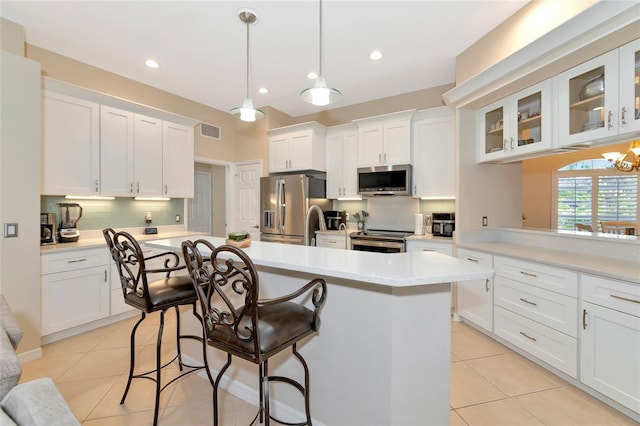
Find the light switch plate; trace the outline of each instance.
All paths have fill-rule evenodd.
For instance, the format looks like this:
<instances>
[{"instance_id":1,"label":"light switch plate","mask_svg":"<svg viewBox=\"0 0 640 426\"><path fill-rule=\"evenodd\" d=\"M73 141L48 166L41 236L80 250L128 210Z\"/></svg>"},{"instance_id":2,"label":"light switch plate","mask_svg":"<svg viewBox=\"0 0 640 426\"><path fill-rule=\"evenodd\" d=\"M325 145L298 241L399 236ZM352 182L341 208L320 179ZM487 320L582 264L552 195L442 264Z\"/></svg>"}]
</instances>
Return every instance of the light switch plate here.
<instances>
[{"instance_id":1,"label":"light switch plate","mask_svg":"<svg viewBox=\"0 0 640 426\"><path fill-rule=\"evenodd\" d=\"M18 223L5 223L4 226L4 237L7 238L11 238L18 237Z\"/></svg>"}]
</instances>

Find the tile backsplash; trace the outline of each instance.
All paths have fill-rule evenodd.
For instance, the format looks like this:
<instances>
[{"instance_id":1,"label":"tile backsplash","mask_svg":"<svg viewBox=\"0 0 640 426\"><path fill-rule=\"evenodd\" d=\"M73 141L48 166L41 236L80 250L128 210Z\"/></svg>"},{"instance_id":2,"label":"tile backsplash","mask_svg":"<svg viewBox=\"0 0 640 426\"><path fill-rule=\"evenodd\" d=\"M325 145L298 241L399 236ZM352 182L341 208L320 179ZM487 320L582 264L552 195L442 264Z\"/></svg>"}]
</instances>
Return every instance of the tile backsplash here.
<instances>
[{"instance_id":1,"label":"tile backsplash","mask_svg":"<svg viewBox=\"0 0 640 426\"><path fill-rule=\"evenodd\" d=\"M356 221L353 217L353 213L360 210L364 210L371 213L367 220L367 227L387 229L414 230L414 213L423 213L425 217L430 215L435 212L455 212L455 200L421 200L409 197L374 197L356 201L348 201L338 200L333 203L336 210L345 210L349 215L349 221L354 227Z\"/></svg>"},{"instance_id":2,"label":"tile backsplash","mask_svg":"<svg viewBox=\"0 0 640 426\"><path fill-rule=\"evenodd\" d=\"M173 225L184 224L184 199L172 199L165 201L138 201L128 198L117 198L113 200L69 200L59 196L41 196L41 213L55 213L59 222L60 209L57 203L76 203L83 207L82 217L78 223L78 229L83 230L103 229L108 227L119 228L124 228L145 226L145 214L150 211L152 215L152 226ZM180 221L176 222L176 215L180 215Z\"/></svg>"}]
</instances>

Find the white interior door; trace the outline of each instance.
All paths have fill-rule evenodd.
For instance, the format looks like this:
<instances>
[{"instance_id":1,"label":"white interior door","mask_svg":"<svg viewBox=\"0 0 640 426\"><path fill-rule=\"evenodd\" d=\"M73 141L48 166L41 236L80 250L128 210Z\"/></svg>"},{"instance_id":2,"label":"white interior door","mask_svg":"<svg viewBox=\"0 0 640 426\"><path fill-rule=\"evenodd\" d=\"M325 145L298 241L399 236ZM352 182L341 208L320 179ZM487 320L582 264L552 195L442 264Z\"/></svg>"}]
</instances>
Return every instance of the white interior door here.
<instances>
[{"instance_id":1,"label":"white interior door","mask_svg":"<svg viewBox=\"0 0 640 426\"><path fill-rule=\"evenodd\" d=\"M211 197L212 197L211 189L212 177L211 172L194 171L194 197L188 200L188 231L201 232L211 235L212 213Z\"/></svg>"},{"instance_id":2,"label":"white interior door","mask_svg":"<svg viewBox=\"0 0 640 426\"><path fill-rule=\"evenodd\" d=\"M238 226L240 230L247 231L253 240L260 240L259 220L260 216L260 179L262 171L262 165L260 162L237 165L236 170L236 186L237 190L236 205L236 210L238 217Z\"/></svg>"}]
</instances>

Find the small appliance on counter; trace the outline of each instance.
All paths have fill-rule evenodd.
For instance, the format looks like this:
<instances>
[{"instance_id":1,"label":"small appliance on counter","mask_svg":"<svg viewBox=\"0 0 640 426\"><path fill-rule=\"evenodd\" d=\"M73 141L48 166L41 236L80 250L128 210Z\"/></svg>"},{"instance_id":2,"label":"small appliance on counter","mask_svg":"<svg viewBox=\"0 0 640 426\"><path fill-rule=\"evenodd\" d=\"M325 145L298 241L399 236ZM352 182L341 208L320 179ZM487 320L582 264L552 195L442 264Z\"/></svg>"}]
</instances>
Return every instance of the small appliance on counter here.
<instances>
[{"instance_id":1,"label":"small appliance on counter","mask_svg":"<svg viewBox=\"0 0 640 426\"><path fill-rule=\"evenodd\" d=\"M324 212L325 219L326 225L327 230L339 230L340 224L346 224L346 211L333 211L329 210Z\"/></svg>"},{"instance_id":2,"label":"small appliance on counter","mask_svg":"<svg viewBox=\"0 0 640 426\"><path fill-rule=\"evenodd\" d=\"M40 233L41 239L41 245L56 244L56 214L52 213L41 213Z\"/></svg>"},{"instance_id":3,"label":"small appliance on counter","mask_svg":"<svg viewBox=\"0 0 640 426\"><path fill-rule=\"evenodd\" d=\"M82 216L82 207L76 203L59 203L60 211L60 220L58 228L58 242L62 243L71 242L78 242L80 233L77 227L78 222Z\"/></svg>"},{"instance_id":4,"label":"small appliance on counter","mask_svg":"<svg viewBox=\"0 0 640 426\"><path fill-rule=\"evenodd\" d=\"M432 213L432 234L435 236L452 237L455 229L455 213L451 212L452 213Z\"/></svg>"}]
</instances>

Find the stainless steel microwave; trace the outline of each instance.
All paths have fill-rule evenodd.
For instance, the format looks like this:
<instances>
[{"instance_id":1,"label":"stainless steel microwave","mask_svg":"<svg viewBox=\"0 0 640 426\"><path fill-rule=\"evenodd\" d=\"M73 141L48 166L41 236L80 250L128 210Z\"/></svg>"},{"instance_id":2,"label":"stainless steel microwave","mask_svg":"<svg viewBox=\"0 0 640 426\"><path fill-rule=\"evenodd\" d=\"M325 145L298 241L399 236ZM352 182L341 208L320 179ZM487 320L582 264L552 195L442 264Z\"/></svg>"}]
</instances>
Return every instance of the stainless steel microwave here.
<instances>
[{"instance_id":1,"label":"stainless steel microwave","mask_svg":"<svg viewBox=\"0 0 640 426\"><path fill-rule=\"evenodd\" d=\"M412 166L408 164L404 165L399 165L381 166L358 168L358 193L363 196L387 196L398 195L411 196Z\"/></svg>"}]
</instances>

